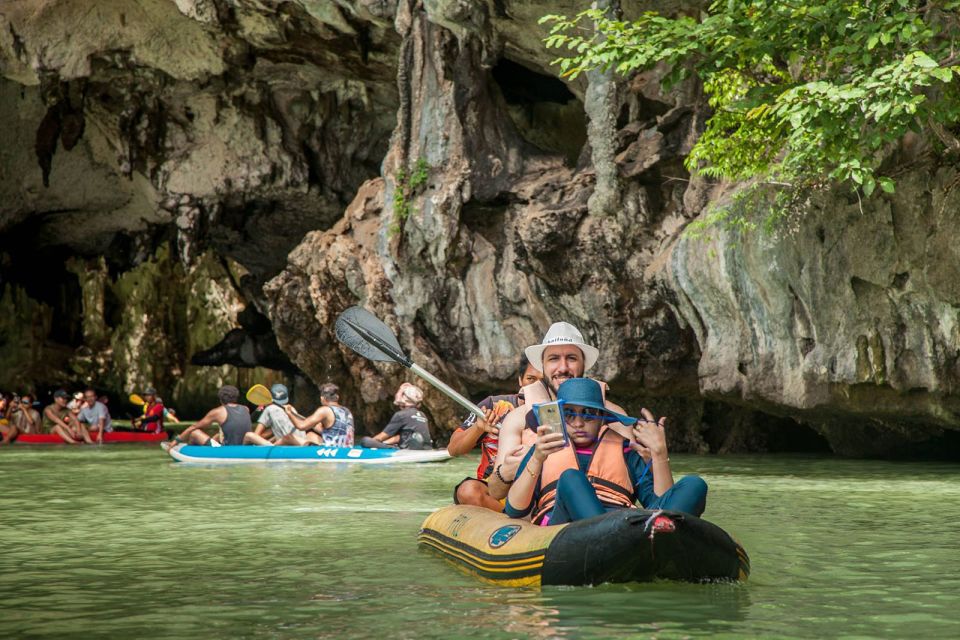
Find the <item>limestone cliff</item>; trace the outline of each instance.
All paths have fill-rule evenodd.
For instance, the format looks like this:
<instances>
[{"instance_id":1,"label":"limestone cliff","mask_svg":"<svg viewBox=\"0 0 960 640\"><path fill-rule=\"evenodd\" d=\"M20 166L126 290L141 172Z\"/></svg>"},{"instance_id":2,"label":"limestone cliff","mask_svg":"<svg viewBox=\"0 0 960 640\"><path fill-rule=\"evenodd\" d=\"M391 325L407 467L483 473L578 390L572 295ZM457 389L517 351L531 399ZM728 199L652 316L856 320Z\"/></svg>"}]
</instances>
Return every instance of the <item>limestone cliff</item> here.
<instances>
[{"instance_id":1,"label":"limestone cliff","mask_svg":"<svg viewBox=\"0 0 960 640\"><path fill-rule=\"evenodd\" d=\"M208 393L221 367L266 365L319 382L338 381L363 424L373 431L390 413L389 397L405 370L361 360L336 342L330 329L338 311L359 303L386 319L417 362L472 396L511 389L517 355L557 318L574 322L603 352L595 372L632 411L644 404L674 417L673 447L694 451L832 448L846 454L890 454L909 444L955 442L958 345L954 226L956 173L928 153L906 153L900 190L859 204L839 192L821 192L788 213L778 232L740 235L718 228L707 241L683 233L690 222L733 200L738 185L712 184L688 174L682 164L708 113L698 85L692 80L665 95L654 72L623 79L597 73L569 84L556 78L537 18L576 10L582 3L443 0L288 1L162 0L15 0L0 6L0 219L8 294L23 316L32 313L43 343L88 377L118 387L162 370L186 395ZM185 316L162 320L160 333L134 321L100 323L95 309L161 307L172 299ZM453 427L460 410L432 390L425 404L440 432ZM611 10L687 10L699 3L606 3ZM154 274L138 300L126 282L146 272ZM26 321L6 319L7 335L23 335ZM110 359L83 355L109 342ZM159 336L147 352L140 336Z\"/></svg>"}]
</instances>

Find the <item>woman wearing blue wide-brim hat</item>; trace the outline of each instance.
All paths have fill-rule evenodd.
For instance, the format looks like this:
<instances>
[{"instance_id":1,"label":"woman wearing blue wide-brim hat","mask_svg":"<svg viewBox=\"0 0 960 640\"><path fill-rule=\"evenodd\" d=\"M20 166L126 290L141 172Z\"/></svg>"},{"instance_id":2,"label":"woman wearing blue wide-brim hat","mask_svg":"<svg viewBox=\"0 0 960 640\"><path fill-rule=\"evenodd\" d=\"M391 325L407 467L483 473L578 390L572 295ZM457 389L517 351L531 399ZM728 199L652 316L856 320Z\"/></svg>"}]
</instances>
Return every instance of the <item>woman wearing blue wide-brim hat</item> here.
<instances>
[{"instance_id":1,"label":"woman wearing blue wide-brim hat","mask_svg":"<svg viewBox=\"0 0 960 640\"><path fill-rule=\"evenodd\" d=\"M505 508L507 515L518 518L531 514L532 522L542 525L554 525L599 515L612 509L631 508L638 502L645 508L681 511L700 516L705 508L707 485L698 475L686 476L674 484L670 470L663 430L663 420L657 423L647 411L641 421L606 409L600 385L596 381L585 378L573 378L561 383L557 394L561 418L561 425L539 424L537 440L521 463L514 482L509 491ZM538 417L548 415L545 409L537 412ZM632 434L633 438L625 438L623 433Z\"/></svg>"}]
</instances>

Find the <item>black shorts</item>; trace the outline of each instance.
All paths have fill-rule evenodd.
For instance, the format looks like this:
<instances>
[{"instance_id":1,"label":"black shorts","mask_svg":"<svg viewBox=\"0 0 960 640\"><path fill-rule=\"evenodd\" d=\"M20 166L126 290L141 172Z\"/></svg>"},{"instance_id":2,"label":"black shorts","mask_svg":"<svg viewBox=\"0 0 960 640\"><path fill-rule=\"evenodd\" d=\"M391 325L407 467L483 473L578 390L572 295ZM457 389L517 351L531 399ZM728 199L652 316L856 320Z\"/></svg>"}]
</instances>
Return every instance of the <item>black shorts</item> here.
<instances>
[{"instance_id":1,"label":"black shorts","mask_svg":"<svg viewBox=\"0 0 960 640\"><path fill-rule=\"evenodd\" d=\"M457 493L460 487L465 483L469 481L474 481L479 482L487 486L488 486L487 480L482 480L472 476L465 478L454 487L453 492L453 498L454 504L459 504L457 497Z\"/></svg>"}]
</instances>

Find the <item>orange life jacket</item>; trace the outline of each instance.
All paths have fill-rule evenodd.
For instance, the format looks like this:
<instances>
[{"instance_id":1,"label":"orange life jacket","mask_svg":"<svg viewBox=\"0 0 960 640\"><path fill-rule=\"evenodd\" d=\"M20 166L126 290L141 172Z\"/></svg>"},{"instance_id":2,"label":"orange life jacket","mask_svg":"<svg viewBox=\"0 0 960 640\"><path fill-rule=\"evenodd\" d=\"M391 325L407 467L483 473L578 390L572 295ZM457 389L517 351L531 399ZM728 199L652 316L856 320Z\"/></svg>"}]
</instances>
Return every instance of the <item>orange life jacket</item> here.
<instances>
[{"instance_id":1,"label":"orange life jacket","mask_svg":"<svg viewBox=\"0 0 960 640\"><path fill-rule=\"evenodd\" d=\"M604 426L599 435L586 475L600 501L605 505L616 507L632 507L636 499L635 492L624 455L624 438ZM555 505L557 484L562 473L569 469L579 470L575 447L572 442L568 446L547 457L543 464L541 475L541 491L532 519L537 524Z\"/></svg>"}]
</instances>

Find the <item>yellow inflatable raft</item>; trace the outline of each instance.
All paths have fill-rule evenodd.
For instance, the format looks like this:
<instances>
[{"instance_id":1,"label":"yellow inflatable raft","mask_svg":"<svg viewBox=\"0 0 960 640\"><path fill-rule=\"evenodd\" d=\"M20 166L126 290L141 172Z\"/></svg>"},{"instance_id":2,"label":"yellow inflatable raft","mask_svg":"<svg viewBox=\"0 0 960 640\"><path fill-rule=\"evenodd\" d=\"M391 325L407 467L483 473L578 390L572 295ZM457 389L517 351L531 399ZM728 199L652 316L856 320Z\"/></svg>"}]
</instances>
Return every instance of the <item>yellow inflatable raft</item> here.
<instances>
[{"instance_id":1,"label":"yellow inflatable raft","mask_svg":"<svg viewBox=\"0 0 960 640\"><path fill-rule=\"evenodd\" d=\"M746 580L750 570L749 558L741 546L719 527L699 518L678 512L625 509L564 525L542 527L482 508L456 505L435 511L423 523L418 540L420 547L432 551L483 581L506 586L591 585L609 582L640 582L662 579L690 581L727 581Z\"/></svg>"}]
</instances>

